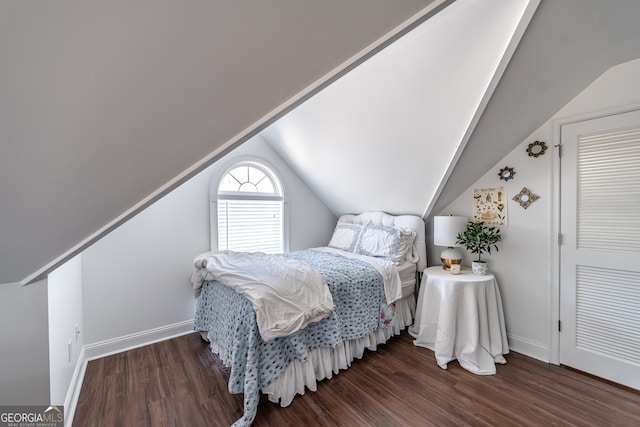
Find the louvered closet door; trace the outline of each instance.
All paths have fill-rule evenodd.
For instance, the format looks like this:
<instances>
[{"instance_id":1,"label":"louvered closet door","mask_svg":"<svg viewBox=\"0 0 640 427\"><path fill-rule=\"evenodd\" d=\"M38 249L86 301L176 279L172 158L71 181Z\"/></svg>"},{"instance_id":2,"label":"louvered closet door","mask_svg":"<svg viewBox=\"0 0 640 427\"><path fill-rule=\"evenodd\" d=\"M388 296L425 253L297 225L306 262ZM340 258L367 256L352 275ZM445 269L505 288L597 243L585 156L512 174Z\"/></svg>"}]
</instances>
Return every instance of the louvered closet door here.
<instances>
[{"instance_id":1,"label":"louvered closet door","mask_svg":"<svg viewBox=\"0 0 640 427\"><path fill-rule=\"evenodd\" d=\"M640 390L640 110L622 114L565 125L561 131L562 150L561 169L561 229L563 240L560 251L561 260L560 299L562 329L560 335L560 359L561 363Z\"/></svg>"}]
</instances>

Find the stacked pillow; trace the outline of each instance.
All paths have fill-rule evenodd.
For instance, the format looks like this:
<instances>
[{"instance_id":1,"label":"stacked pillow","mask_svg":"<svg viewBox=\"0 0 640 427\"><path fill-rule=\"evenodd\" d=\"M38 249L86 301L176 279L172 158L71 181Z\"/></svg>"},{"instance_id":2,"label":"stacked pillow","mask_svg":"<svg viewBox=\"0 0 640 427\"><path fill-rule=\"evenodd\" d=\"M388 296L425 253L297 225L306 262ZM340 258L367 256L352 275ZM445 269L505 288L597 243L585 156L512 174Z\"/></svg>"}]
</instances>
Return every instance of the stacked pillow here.
<instances>
[{"instance_id":1,"label":"stacked pillow","mask_svg":"<svg viewBox=\"0 0 640 427\"><path fill-rule=\"evenodd\" d=\"M330 247L350 252L354 251L357 241L363 226L358 224L338 223L335 229L331 239L328 245Z\"/></svg>"},{"instance_id":2,"label":"stacked pillow","mask_svg":"<svg viewBox=\"0 0 640 427\"><path fill-rule=\"evenodd\" d=\"M395 264L400 264L405 261L414 262L418 261L413 249L413 243L417 233L411 229L390 226L376 225L364 225L345 223L338 223L333 234L328 246L334 248L363 255L386 259L391 261Z\"/></svg>"}]
</instances>

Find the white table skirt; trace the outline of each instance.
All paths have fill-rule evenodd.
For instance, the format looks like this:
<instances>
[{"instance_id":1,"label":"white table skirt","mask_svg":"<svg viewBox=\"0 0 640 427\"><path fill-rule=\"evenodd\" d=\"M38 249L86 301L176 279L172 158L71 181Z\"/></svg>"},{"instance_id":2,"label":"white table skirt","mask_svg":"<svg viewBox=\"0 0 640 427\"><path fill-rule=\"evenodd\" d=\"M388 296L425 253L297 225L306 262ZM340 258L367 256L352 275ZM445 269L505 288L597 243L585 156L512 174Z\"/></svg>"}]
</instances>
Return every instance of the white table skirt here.
<instances>
[{"instance_id":1,"label":"white table skirt","mask_svg":"<svg viewBox=\"0 0 640 427\"><path fill-rule=\"evenodd\" d=\"M507 363L503 356L509 352L501 298L494 275L481 276L472 274L470 270L464 269L460 275L454 275L438 266L425 269L419 293L415 321L409 332L415 337L414 345L428 348L434 351L437 364L445 370L449 362L456 358L463 368L480 375L492 375L496 373L495 363Z\"/></svg>"}]
</instances>

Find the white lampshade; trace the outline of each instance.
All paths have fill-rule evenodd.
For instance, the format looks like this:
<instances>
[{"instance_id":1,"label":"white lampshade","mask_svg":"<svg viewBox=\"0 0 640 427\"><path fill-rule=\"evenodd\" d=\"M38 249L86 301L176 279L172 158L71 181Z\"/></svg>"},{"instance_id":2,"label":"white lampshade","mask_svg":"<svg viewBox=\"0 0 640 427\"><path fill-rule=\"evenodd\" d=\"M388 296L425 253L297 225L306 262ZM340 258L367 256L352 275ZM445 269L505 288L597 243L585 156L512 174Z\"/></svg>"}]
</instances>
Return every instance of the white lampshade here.
<instances>
[{"instance_id":1,"label":"white lampshade","mask_svg":"<svg viewBox=\"0 0 640 427\"><path fill-rule=\"evenodd\" d=\"M439 246L452 247L459 246L461 245L456 244L458 234L463 232L466 230L467 218L462 216L434 216L434 245Z\"/></svg>"},{"instance_id":2,"label":"white lampshade","mask_svg":"<svg viewBox=\"0 0 640 427\"><path fill-rule=\"evenodd\" d=\"M451 216L434 216L434 245L448 247L441 254L441 260L443 264L443 269L449 270L452 264L461 264L462 260L462 254L453 247L457 246L462 246L456 243L458 234L466 231L467 217L449 215Z\"/></svg>"}]
</instances>

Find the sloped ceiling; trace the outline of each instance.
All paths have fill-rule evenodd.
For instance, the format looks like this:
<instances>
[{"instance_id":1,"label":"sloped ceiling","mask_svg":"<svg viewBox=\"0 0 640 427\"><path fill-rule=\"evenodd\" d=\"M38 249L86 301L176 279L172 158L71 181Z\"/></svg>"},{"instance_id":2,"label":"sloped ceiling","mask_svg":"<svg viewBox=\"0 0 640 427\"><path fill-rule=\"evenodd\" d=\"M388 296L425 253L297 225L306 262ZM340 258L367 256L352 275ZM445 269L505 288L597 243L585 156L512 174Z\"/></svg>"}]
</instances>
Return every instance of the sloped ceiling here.
<instances>
[{"instance_id":1,"label":"sloped ceiling","mask_svg":"<svg viewBox=\"0 0 640 427\"><path fill-rule=\"evenodd\" d=\"M329 0L317 1L271 0L267 2L248 0L187 1L151 0L96 1L60 0L43 2L27 1L0 1L0 149L0 283L27 282L50 269L140 209L158 195L237 143L295 100L423 16L447 2L440 0Z\"/></svg>"},{"instance_id":2,"label":"sloped ceiling","mask_svg":"<svg viewBox=\"0 0 640 427\"><path fill-rule=\"evenodd\" d=\"M275 123L262 133L271 146L287 161L336 215L372 210L423 215L444 182L452 162L461 151L468 136L471 132L538 3L525 0L459 0L335 82Z\"/></svg>"},{"instance_id":3,"label":"sloped ceiling","mask_svg":"<svg viewBox=\"0 0 640 427\"><path fill-rule=\"evenodd\" d=\"M228 0L175 2L163 0L85 2L74 0L59 0L55 2L0 1L0 279L0 283L28 282L66 259L239 142L327 80L435 7L450 3L437 0L329 0L320 2ZM432 198L430 189L384 188L385 194L404 194L401 208L389 206L389 211L438 212L610 66L640 57L640 3L636 0L540 0L540 5L484 111L481 104L462 140L468 140L455 167L449 166ZM335 212L387 207L376 203L375 194L359 169L369 150L386 151L370 131L371 146L365 145L347 180L367 189L368 197L353 209L344 196L329 204ZM368 116L366 129L392 117L400 123L408 123L402 115L384 109L383 114ZM410 170L423 175L426 162L415 162L415 150L398 157L419 165L410 169L399 161L398 174ZM295 153L272 135L268 136L302 176L306 166L294 164ZM314 172L306 179L328 201L334 186L319 183ZM400 127L387 139L390 145L412 136ZM330 163L343 154L344 148L316 158ZM394 96L394 111L406 111L406 106ZM384 87L366 99L389 95ZM346 112L357 120L360 110ZM329 178L334 171L328 167L322 173ZM414 140L418 150L425 140ZM448 151L451 141L440 141Z\"/></svg>"},{"instance_id":4,"label":"sloped ceiling","mask_svg":"<svg viewBox=\"0 0 640 427\"><path fill-rule=\"evenodd\" d=\"M428 210L432 214L439 214L464 191L552 116L609 68L624 62L640 57L640 26L637 21L640 16L640 0L615 0L611 1L595 0L542 0L526 32L475 129L464 151L442 191Z\"/></svg>"}]
</instances>

